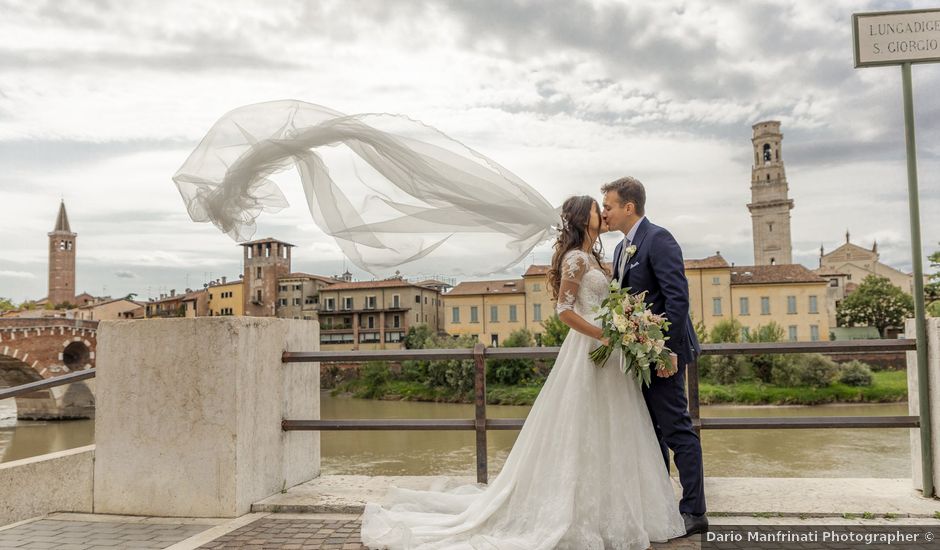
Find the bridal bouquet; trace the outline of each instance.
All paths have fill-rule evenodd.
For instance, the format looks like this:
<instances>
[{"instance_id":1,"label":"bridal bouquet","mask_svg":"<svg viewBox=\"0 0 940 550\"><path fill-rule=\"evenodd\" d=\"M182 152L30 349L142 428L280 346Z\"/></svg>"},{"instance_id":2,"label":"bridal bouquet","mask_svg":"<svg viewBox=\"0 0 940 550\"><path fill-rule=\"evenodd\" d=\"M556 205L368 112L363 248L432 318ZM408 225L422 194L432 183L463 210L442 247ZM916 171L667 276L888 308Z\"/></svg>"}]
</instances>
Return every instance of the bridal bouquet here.
<instances>
[{"instance_id":1,"label":"bridal bouquet","mask_svg":"<svg viewBox=\"0 0 940 550\"><path fill-rule=\"evenodd\" d=\"M610 294L601 305L597 319L601 320L603 329L603 337L609 341L609 345L602 345L591 352L589 356L597 366L603 367L615 348L619 348L621 352L620 370L625 374L632 370L639 383L649 386L651 382L651 367L671 369L670 351L664 346L668 337L664 335L671 323L663 316L652 313L645 303L644 299L646 292L631 295L629 288L621 289L615 281L610 288Z\"/></svg>"}]
</instances>

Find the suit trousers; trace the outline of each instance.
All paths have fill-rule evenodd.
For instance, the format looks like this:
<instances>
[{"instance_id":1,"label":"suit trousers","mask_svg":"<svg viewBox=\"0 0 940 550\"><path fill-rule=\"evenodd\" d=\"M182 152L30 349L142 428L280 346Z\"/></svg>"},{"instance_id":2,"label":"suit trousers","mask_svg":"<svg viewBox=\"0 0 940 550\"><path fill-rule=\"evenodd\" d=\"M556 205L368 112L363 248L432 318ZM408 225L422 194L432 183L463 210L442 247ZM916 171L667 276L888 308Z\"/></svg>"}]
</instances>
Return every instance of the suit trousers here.
<instances>
[{"instance_id":1,"label":"suit trousers","mask_svg":"<svg viewBox=\"0 0 940 550\"><path fill-rule=\"evenodd\" d=\"M666 378L661 378L652 373L650 387L643 386L642 390L663 454L666 470L671 470L668 449L672 449L683 492L679 506L680 512L698 515L706 513L704 490L704 478L701 443L698 435L694 430L685 392L685 380L686 366L681 364L676 374Z\"/></svg>"}]
</instances>

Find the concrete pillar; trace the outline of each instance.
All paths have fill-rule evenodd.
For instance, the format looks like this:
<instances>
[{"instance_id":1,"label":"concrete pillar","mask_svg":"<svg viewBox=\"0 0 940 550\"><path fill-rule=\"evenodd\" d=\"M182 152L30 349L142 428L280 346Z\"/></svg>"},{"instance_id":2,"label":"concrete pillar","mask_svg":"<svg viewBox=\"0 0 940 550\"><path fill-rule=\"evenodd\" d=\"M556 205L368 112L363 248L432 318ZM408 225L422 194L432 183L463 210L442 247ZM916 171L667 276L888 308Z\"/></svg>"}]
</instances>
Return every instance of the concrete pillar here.
<instances>
[{"instance_id":1,"label":"concrete pillar","mask_svg":"<svg viewBox=\"0 0 940 550\"><path fill-rule=\"evenodd\" d=\"M928 382L929 388L932 452L933 462L933 480L935 489L940 483L940 318L927 318L927 327ZM908 404L910 415L920 415L920 404L918 385L917 353L909 350L907 357ZM921 438L919 429L910 429L912 476L914 488L923 491L923 476L921 454ZM912 339L916 333L914 319L908 319L905 324L905 335Z\"/></svg>"},{"instance_id":2,"label":"concrete pillar","mask_svg":"<svg viewBox=\"0 0 940 550\"><path fill-rule=\"evenodd\" d=\"M360 318L359 313L352 313L352 324L354 340L353 345L353 350L360 350L359 335L359 328Z\"/></svg>"},{"instance_id":3,"label":"concrete pillar","mask_svg":"<svg viewBox=\"0 0 940 550\"><path fill-rule=\"evenodd\" d=\"M101 322L98 334L96 445L94 485L94 509L95 513L195 517L237 517L250 511L250 504L320 475L319 432L281 431L281 419L319 419L319 364L282 364L282 351L315 351L319 349L319 324L302 320L229 316Z\"/></svg>"},{"instance_id":4,"label":"concrete pillar","mask_svg":"<svg viewBox=\"0 0 940 550\"><path fill-rule=\"evenodd\" d=\"M386 321L386 312L381 310L379 317L380 340L377 349L383 350L387 348L385 341Z\"/></svg>"}]
</instances>

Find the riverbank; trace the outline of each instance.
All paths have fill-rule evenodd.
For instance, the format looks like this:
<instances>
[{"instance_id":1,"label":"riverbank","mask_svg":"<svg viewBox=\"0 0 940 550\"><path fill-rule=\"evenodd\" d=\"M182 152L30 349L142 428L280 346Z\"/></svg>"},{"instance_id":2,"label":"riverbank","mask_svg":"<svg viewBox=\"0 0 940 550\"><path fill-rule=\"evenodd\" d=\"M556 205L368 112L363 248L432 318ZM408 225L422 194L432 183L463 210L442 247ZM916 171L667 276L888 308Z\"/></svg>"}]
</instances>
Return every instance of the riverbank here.
<instances>
[{"instance_id":1,"label":"riverbank","mask_svg":"<svg viewBox=\"0 0 940 550\"><path fill-rule=\"evenodd\" d=\"M720 385L702 381L699 391L701 404L780 405L814 405L832 403L887 403L907 401L907 380L905 371L879 371L874 373L872 386L853 387L838 382L823 388L801 387L784 387L756 382L745 382L729 385ZM332 395L348 395L356 397L398 401L417 401L451 403L473 403L473 391L461 393L443 387L429 387L421 383L398 380L392 380L382 386L372 387L362 378L344 382L332 391ZM532 405L541 389L540 385L511 386L487 385L487 403L493 405Z\"/></svg>"},{"instance_id":2,"label":"riverbank","mask_svg":"<svg viewBox=\"0 0 940 550\"><path fill-rule=\"evenodd\" d=\"M880 371L872 373L872 385L859 387L849 386L838 382L826 387L819 388L807 387L783 387L755 382L746 382L730 385L720 385L704 382L700 384L700 401L701 405L720 404L761 405L813 405L835 403L883 403L902 402L907 400L907 380L905 371Z\"/></svg>"}]
</instances>

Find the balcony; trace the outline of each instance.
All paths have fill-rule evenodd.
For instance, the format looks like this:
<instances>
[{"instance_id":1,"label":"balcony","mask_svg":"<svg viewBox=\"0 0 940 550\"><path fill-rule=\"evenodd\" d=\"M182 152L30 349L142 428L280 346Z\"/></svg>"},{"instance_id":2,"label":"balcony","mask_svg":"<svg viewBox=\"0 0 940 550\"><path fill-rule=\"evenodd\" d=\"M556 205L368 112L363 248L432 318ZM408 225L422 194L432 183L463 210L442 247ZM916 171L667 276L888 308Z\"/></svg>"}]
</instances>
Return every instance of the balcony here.
<instances>
[{"instance_id":1,"label":"balcony","mask_svg":"<svg viewBox=\"0 0 940 550\"><path fill-rule=\"evenodd\" d=\"M363 314L361 313L373 314L385 312L386 313L404 313L409 311L411 309L399 307L400 308L358 309L322 309L318 312L322 315L352 314L356 313Z\"/></svg>"}]
</instances>

